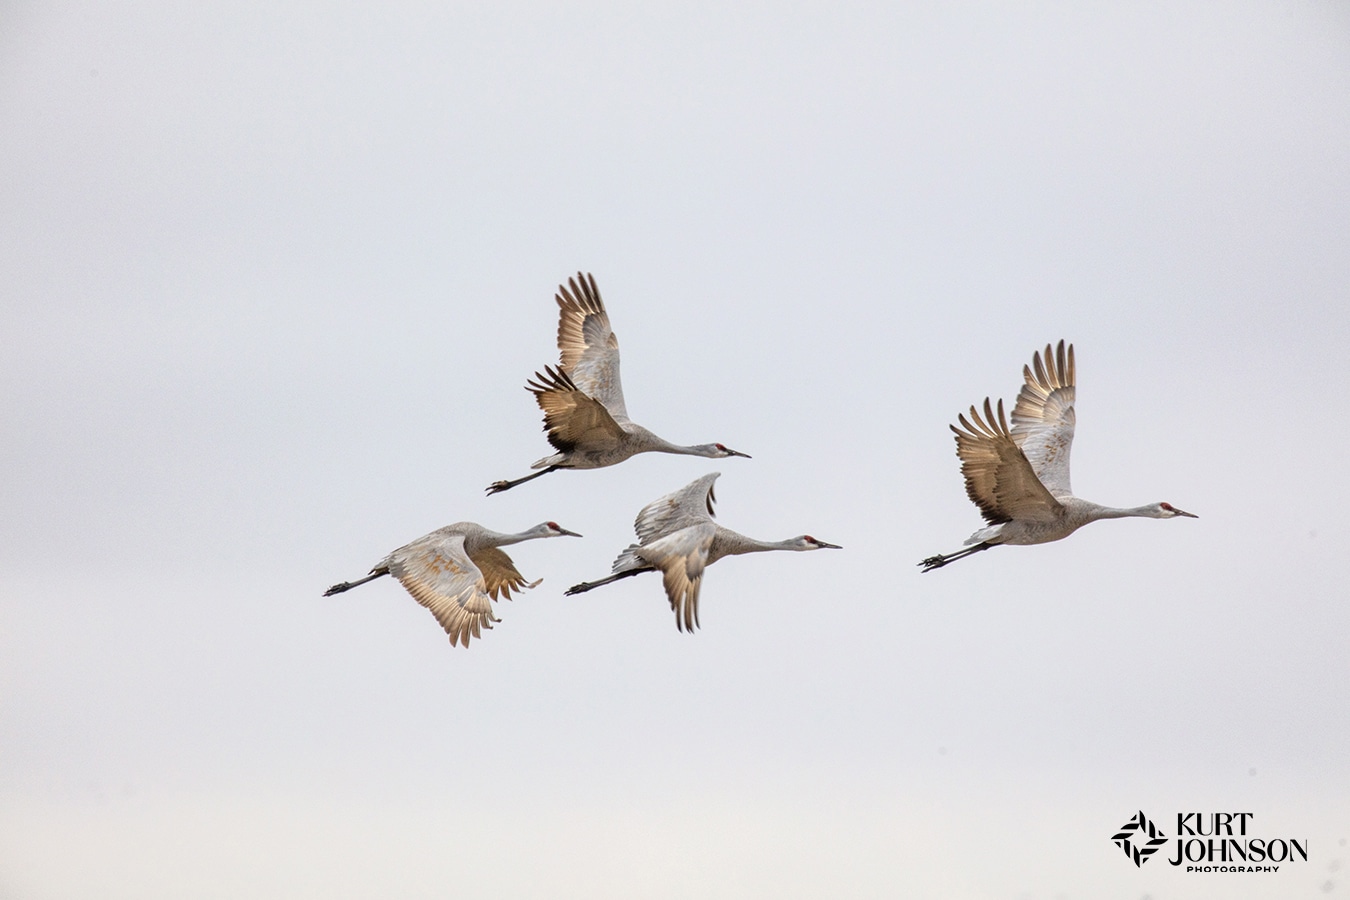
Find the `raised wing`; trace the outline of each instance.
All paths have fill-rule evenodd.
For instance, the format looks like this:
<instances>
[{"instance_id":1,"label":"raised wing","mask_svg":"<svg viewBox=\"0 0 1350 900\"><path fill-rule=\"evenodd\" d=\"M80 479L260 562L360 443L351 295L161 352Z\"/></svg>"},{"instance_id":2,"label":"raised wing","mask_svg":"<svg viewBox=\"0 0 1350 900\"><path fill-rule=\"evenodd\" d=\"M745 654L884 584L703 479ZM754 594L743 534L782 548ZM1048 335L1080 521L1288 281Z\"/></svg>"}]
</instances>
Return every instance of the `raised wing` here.
<instances>
[{"instance_id":1,"label":"raised wing","mask_svg":"<svg viewBox=\"0 0 1350 900\"><path fill-rule=\"evenodd\" d=\"M637 555L663 572L663 583L679 630L692 632L699 626L698 603L702 576L708 562L709 553L717 527L710 519L705 519L702 523L691 525L636 549Z\"/></svg>"},{"instance_id":2,"label":"raised wing","mask_svg":"<svg viewBox=\"0 0 1350 900\"><path fill-rule=\"evenodd\" d=\"M445 630L452 645L468 646L471 637L481 637L481 629L491 629L492 622L499 621L493 614L487 586L481 571L464 552L464 535L434 532L395 551L382 563L416 600L430 611Z\"/></svg>"},{"instance_id":3,"label":"raised wing","mask_svg":"<svg viewBox=\"0 0 1350 900\"><path fill-rule=\"evenodd\" d=\"M635 529L641 545L647 545L653 541L687 527L712 522L714 500L714 483L721 473L709 473L685 486L650 503L640 511L635 521Z\"/></svg>"},{"instance_id":4,"label":"raised wing","mask_svg":"<svg viewBox=\"0 0 1350 900\"><path fill-rule=\"evenodd\" d=\"M511 600L511 592L534 588L541 583L542 579L529 582L518 572L508 554L496 547L481 549L470 558L480 571L488 594L494 601L500 598Z\"/></svg>"},{"instance_id":5,"label":"raised wing","mask_svg":"<svg viewBox=\"0 0 1350 900\"><path fill-rule=\"evenodd\" d=\"M958 416L962 428L950 427L955 434L968 496L980 509L985 520L991 525L1016 520L1050 522L1062 514L1062 506L1038 479L1030 463L1009 432L1001 399L998 404L997 420L986 397L984 408L987 424L974 407L970 407L971 423L964 415Z\"/></svg>"},{"instance_id":6,"label":"raised wing","mask_svg":"<svg viewBox=\"0 0 1350 900\"><path fill-rule=\"evenodd\" d=\"M624 434L623 430L603 405L578 387L566 371L546 367L543 374L535 372L535 378L527 382L527 389L534 393L538 404L544 413L544 425L549 442L561 452L570 452L579 448L588 451L601 451L611 449L619 444Z\"/></svg>"},{"instance_id":7,"label":"raised wing","mask_svg":"<svg viewBox=\"0 0 1350 900\"><path fill-rule=\"evenodd\" d=\"M1049 343L1044 350L1044 364L1040 352L1033 356L1034 374L1031 367L1024 366L1024 382L1012 412L1012 439L1018 444L1040 481L1056 497L1070 496L1070 454L1076 419L1074 408L1076 389L1074 354L1072 344L1067 347L1062 339L1053 355Z\"/></svg>"},{"instance_id":8,"label":"raised wing","mask_svg":"<svg viewBox=\"0 0 1350 900\"><path fill-rule=\"evenodd\" d=\"M593 276L579 272L566 286L561 286L555 298L560 308L558 343L562 368L581 391L599 401L615 419L621 422L629 421L621 388L618 341L613 332Z\"/></svg>"}]
</instances>

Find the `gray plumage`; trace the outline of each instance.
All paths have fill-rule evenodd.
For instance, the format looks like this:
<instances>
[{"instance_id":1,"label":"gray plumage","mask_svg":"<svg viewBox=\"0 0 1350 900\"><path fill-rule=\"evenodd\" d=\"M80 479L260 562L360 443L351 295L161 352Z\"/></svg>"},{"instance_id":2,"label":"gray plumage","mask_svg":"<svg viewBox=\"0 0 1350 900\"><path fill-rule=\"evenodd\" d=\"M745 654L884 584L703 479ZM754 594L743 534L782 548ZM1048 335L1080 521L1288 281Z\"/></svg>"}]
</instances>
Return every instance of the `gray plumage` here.
<instances>
[{"instance_id":1,"label":"gray plumage","mask_svg":"<svg viewBox=\"0 0 1350 900\"><path fill-rule=\"evenodd\" d=\"M755 552L777 550L803 551L841 547L804 535L778 542L759 541L727 529L713 521L714 483L720 473L711 473L649 504L640 511L634 524L640 543L627 547L614 562L611 575L595 582L578 584L568 589L565 594L574 595L631 576L658 570L663 573L664 586L679 630L692 633L699 625L698 603L704 569L724 557Z\"/></svg>"},{"instance_id":2,"label":"gray plumage","mask_svg":"<svg viewBox=\"0 0 1350 900\"><path fill-rule=\"evenodd\" d=\"M391 552L362 579L332 585L323 596L332 596L385 575L393 575L418 602L432 612L447 634L452 645L468 646L471 637L477 638L499 620L493 614L491 602L501 597L510 600L511 592L536 587L542 579L527 583L510 558L500 547L534 539L561 536L581 536L552 522L546 522L518 534L497 533L473 522L460 522L434 531Z\"/></svg>"},{"instance_id":3,"label":"gray plumage","mask_svg":"<svg viewBox=\"0 0 1350 900\"><path fill-rule=\"evenodd\" d=\"M990 526L978 531L965 541L968 549L927 558L920 564L925 572L999 544L1036 544L1060 540L1086 524L1100 519L1130 517L1168 518L1196 516L1163 502L1132 508L1110 508L1074 497L1070 485L1070 454L1075 426L1076 373L1073 347L1061 340L1053 353L1050 344L1033 356L1032 367L1023 366L1024 381L1012 414L1013 428L1009 428L1000 399L996 416L987 397L984 402L984 418L972 405L969 418L958 416L961 427L952 426L968 494Z\"/></svg>"},{"instance_id":4,"label":"gray plumage","mask_svg":"<svg viewBox=\"0 0 1350 900\"><path fill-rule=\"evenodd\" d=\"M559 469L590 469L616 465L641 452L658 452L716 458L749 456L720 444L676 445L629 420L621 387L618 344L593 276L580 273L554 295L561 312L557 337L561 365L538 372L527 384L544 414L544 430L557 452L534 462L530 468L543 470L512 481L497 481L486 489L490 496Z\"/></svg>"}]
</instances>

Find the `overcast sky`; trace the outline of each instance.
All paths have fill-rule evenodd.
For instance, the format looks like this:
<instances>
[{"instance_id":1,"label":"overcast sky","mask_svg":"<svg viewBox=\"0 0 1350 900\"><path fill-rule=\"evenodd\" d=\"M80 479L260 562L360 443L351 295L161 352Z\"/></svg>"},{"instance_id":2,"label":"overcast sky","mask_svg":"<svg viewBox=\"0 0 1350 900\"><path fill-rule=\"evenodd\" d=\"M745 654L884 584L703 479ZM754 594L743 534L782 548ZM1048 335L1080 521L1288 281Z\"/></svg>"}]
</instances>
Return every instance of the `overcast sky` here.
<instances>
[{"instance_id":1,"label":"overcast sky","mask_svg":"<svg viewBox=\"0 0 1350 900\"><path fill-rule=\"evenodd\" d=\"M1350 301L1350 7L1327 1L1141 4L430 4L4 3L0 23L0 898L880 897L1134 900L1344 896L1350 893L1350 612L1345 584ZM1079 387L1073 485L1080 496L1119 507L1169 500L1200 519L1106 521L1049 546L1002 548L922 576L919 559L954 549L983 522L965 495L948 423L984 396L1013 400L1033 351L1063 337L1076 345ZM524 380L557 357L555 286L579 270L595 274L622 345L624 389L632 418L676 443L725 442L753 460L644 455L609 470L556 473L490 499L482 490L551 452ZM424 532L464 519L515 532L550 518L586 536L513 547L520 572L544 584L497 609L502 623L464 651L390 578L330 599L320 595ZM810 533L845 550L729 558L704 576L699 633L679 634L657 578L638 577L574 598L564 588L606 574L644 503L718 470L719 522L765 540ZM1311 859L1262 875L1187 874L1157 856L1136 868L1110 840L1141 809L1173 838L1177 812L1254 812L1253 836L1305 840Z\"/></svg>"}]
</instances>

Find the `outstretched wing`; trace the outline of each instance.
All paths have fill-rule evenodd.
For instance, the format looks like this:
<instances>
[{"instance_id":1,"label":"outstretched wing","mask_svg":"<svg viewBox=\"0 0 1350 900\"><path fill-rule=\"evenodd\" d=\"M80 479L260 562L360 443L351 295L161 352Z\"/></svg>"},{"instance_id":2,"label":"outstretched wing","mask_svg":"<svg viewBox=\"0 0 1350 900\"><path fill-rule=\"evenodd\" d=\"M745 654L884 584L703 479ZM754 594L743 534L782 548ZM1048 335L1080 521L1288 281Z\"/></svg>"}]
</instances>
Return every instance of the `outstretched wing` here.
<instances>
[{"instance_id":1,"label":"outstretched wing","mask_svg":"<svg viewBox=\"0 0 1350 900\"><path fill-rule=\"evenodd\" d=\"M558 450L565 453L581 447L589 451L602 451L618 446L624 434L621 428L603 404L580 389L566 371L546 367L543 374L535 372L535 378L527 382L527 389L534 393L537 402L544 413L544 425L549 442Z\"/></svg>"},{"instance_id":2,"label":"outstretched wing","mask_svg":"<svg viewBox=\"0 0 1350 900\"><path fill-rule=\"evenodd\" d=\"M420 604L429 609L446 632L452 645L468 646L471 637L481 637L481 629L491 629L492 622L499 621L493 614L488 586L481 571L465 553L463 535L434 532L391 553L382 564Z\"/></svg>"},{"instance_id":3,"label":"outstretched wing","mask_svg":"<svg viewBox=\"0 0 1350 900\"><path fill-rule=\"evenodd\" d=\"M964 415L958 416L962 428L953 426L968 496L980 509L985 520L991 525L1017 520L1050 522L1062 514L1062 507L1036 476L1030 463L1009 432L1001 399L996 420L987 397L983 406L988 423L980 417L974 406L970 407L971 422Z\"/></svg>"},{"instance_id":4,"label":"outstretched wing","mask_svg":"<svg viewBox=\"0 0 1350 900\"><path fill-rule=\"evenodd\" d=\"M561 286L555 298L560 308L558 343L562 368L581 391L599 401L613 418L621 422L629 422L621 387L618 345L593 276L579 272L566 286Z\"/></svg>"},{"instance_id":5,"label":"outstretched wing","mask_svg":"<svg viewBox=\"0 0 1350 900\"><path fill-rule=\"evenodd\" d=\"M641 545L647 545L653 541L687 527L712 522L714 500L714 483L721 473L709 473L685 486L650 503L640 511L635 521L635 529Z\"/></svg>"},{"instance_id":6,"label":"outstretched wing","mask_svg":"<svg viewBox=\"0 0 1350 900\"><path fill-rule=\"evenodd\" d=\"M518 592L536 587L543 579L529 582L519 573L508 554L495 546L480 550L469 558L480 570L488 594L494 601L500 598L510 600L512 591Z\"/></svg>"},{"instance_id":7,"label":"outstretched wing","mask_svg":"<svg viewBox=\"0 0 1350 900\"><path fill-rule=\"evenodd\" d=\"M1060 497L1071 495L1070 476L1070 454L1076 419L1074 408L1076 390L1074 354L1072 344L1067 347L1062 339L1053 355L1049 343L1044 350L1044 364L1040 352L1033 356L1034 374L1031 367L1024 366L1024 383L1011 415L1013 425L1011 436L1021 449L1036 475L1053 496Z\"/></svg>"},{"instance_id":8,"label":"outstretched wing","mask_svg":"<svg viewBox=\"0 0 1350 900\"><path fill-rule=\"evenodd\" d=\"M706 516L703 522L683 528L635 549L638 556L663 572L663 583L679 630L692 633L699 625L698 604L701 582L717 526Z\"/></svg>"}]
</instances>

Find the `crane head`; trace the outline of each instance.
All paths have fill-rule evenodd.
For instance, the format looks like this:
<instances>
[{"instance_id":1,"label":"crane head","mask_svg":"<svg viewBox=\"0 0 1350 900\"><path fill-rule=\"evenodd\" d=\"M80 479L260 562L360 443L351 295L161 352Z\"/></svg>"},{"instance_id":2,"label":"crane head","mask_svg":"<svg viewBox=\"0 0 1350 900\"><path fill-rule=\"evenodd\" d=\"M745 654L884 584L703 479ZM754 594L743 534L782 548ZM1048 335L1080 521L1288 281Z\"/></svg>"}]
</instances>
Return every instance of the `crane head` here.
<instances>
[{"instance_id":1,"label":"crane head","mask_svg":"<svg viewBox=\"0 0 1350 900\"><path fill-rule=\"evenodd\" d=\"M729 448L721 443L715 443L711 445L713 458L736 457L751 458L749 455Z\"/></svg>"},{"instance_id":2,"label":"crane head","mask_svg":"<svg viewBox=\"0 0 1350 900\"><path fill-rule=\"evenodd\" d=\"M819 540L810 535L803 535L794 540L801 546L797 548L801 550L832 549L842 549L841 545L836 545Z\"/></svg>"},{"instance_id":3,"label":"crane head","mask_svg":"<svg viewBox=\"0 0 1350 900\"><path fill-rule=\"evenodd\" d=\"M1157 506L1160 518L1171 518L1180 516L1185 517L1198 518L1198 516L1175 507L1166 502L1159 502Z\"/></svg>"},{"instance_id":4,"label":"crane head","mask_svg":"<svg viewBox=\"0 0 1350 900\"><path fill-rule=\"evenodd\" d=\"M582 535L563 528L555 522L549 521L539 527L545 532L544 536L548 537L553 536L573 536L582 537Z\"/></svg>"}]
</instances>

